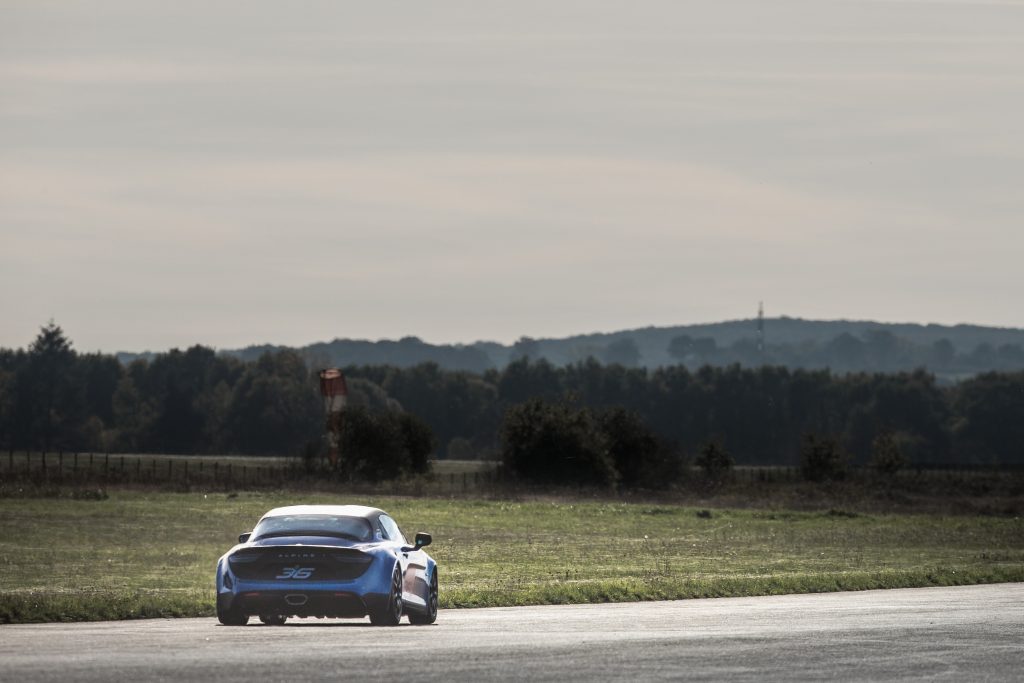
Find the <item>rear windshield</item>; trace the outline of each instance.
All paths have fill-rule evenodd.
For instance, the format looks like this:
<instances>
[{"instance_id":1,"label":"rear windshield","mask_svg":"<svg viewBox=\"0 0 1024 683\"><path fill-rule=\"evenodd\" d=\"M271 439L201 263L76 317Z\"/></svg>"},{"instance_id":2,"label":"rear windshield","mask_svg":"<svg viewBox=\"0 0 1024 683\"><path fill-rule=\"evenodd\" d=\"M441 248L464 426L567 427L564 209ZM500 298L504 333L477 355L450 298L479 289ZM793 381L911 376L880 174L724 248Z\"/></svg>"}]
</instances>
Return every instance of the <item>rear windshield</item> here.
<instances>
[{"instance_id":1,"label":"rear windshield","mask_svg":"<svg viewBox=\"0 0 1024 683\"><path fill-rule=\"evenodd\" d=\"M358 541L369 541L372 537L371 527L368 520L359 517L307 514L305 515L290 515L265 518L259 522L253 533L254 540L286 536L324 536L342 538Z\"/></svg>"}]
</instances>

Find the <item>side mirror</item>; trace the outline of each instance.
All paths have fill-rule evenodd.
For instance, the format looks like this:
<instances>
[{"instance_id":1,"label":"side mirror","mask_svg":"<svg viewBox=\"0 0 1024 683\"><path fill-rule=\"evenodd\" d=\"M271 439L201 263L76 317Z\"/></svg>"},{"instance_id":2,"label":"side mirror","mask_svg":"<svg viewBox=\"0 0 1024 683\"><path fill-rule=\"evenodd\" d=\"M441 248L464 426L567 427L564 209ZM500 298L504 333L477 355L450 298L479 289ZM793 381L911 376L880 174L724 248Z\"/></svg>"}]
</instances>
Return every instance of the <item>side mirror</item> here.
<instances>
[{"instance_id":1,"label":"side mirror","mask_svg":"<svg viewBox=\"0 0 1024 683\"><path fill-rule=\"evenodd\" d=\"M415 544L411 547L403 547L401 552L406 552L417 551L421 549L425 546L430 545L432 541L432 536L428 533L422 532L418 532L415 537Z\"/></svg>"},{"instance_id":2,"label":"side mirror","mask_svg":"<svg viewBox=\"0 0 1024 683\"><path fill-rule=\"evenodd\" d=\"M244 543L248 541L251 536L251 532L247 532L240 534L238 538L239 543Z\"/></svg>"}]
</instances>

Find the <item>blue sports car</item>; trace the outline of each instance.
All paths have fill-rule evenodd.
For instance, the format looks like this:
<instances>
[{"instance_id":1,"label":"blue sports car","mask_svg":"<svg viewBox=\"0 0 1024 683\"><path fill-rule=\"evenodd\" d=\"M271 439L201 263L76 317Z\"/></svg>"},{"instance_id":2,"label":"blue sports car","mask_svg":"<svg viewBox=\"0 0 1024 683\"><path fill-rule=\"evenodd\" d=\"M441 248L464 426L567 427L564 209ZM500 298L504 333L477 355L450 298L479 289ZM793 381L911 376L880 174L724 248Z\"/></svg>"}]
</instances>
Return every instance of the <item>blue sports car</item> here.
<instances>
[{"instance_id":1,"label":"blue sports car","mask_svg":"<svg viewBox=\"0 0 1024 683\"><path fill-rule=\"evenodd\" d=\"M363 506L301 505L273 509L266 513L251 532L240 534L239 543L218 560L216 578L218 619L223 625L245 626L250 616L258 616L265 625L282 625L288 617L357 618L368 616L374 625L397 625L404 613L412 624L426 625L436 621L438 606L438 565L422 548L432 543L430 534L418 533L410 546L394 520L382 510Z\"/></svg>"}]
</instances>

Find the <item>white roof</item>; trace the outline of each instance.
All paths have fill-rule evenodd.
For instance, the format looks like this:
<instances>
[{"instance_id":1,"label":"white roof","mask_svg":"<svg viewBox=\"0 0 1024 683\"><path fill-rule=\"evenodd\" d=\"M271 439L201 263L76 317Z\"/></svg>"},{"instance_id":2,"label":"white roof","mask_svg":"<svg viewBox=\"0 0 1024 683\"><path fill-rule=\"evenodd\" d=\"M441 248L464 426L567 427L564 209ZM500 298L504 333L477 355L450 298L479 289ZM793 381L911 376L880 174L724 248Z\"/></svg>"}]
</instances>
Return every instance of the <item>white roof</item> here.
<instances>
[{"instance_id":1,"label":"white roof","mask_svg":"<svg viewBox=\"0 0 1024 683\"><path fill-rule=\"evenodd\" d=\"M330 515L360 517L365 518L383 512L376 508L357 505L296 505L272 509L265 514L263 518L292 515Z\"/></svg>"}]
</instances>

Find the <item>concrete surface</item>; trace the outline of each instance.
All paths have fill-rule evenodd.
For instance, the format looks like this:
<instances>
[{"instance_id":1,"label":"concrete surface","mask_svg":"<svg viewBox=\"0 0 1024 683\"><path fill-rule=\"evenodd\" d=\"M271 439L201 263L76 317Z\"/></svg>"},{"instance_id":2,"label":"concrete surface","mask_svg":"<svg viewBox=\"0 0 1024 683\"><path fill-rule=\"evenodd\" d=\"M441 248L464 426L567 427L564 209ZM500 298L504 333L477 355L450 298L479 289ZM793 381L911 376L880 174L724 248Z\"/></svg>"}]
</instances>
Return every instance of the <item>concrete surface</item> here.
<instances>
[{"instance_id":1,"label":"concrete surface","mask_svg":"<svg viewBox=\"0 0 1024 683\"><path fill-rule=\"evenodd\" d=\"M388 679L417 681L540 680L821 680L1022 680L1024 676L1024 584L662 602L441 611L437 625L426 627L373 628L368 622L299 620L282 627L221 627L214 619L194 619L0 626L0 678L4 681L214 680L219 681L279 681Z\"/></svg>"}]
</instances>

